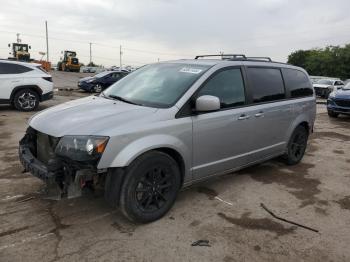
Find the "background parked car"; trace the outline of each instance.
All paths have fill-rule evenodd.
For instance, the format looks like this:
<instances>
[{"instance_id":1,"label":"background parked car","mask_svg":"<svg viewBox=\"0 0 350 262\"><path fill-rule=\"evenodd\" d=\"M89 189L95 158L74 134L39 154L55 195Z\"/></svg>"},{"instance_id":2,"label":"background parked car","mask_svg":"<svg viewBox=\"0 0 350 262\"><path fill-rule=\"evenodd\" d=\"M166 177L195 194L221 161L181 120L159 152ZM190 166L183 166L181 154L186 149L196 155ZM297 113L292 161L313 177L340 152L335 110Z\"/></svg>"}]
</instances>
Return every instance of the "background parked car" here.
<instances>
[{"instance_id":1,"label":"background parked car","mask_svg":"<svg viewBox=\"0 0 350 262\"><path fill-rule=\"evenodd\" d=\"M344 86L344 84L341 80L331 79L322 79L313 84L315 91L316 95L319 96L326 98L328 98L329 94L334 91Z\"/></svg>"},{"instance_id":2,"label":"background parked car","mask_svg":"<svg viewBox=\"0 0 350 262\"><path fill-rule=\"evenodd\" d=\"M98 93L102 91L122 78L128 74L128 72L123 70L124 71L105 71L95 75L96 76L82 78L78 83L78 88L90 92L96 92Z\"/></svg>"},{"instance_id":3,"label":"background parked car","mask_svg":"<svg viewBox=\"0 0 350 262\"><path fill-rule=\"evenodd\" d=\"M338 117L339 114L345 114L350 115L350 84L349 82L346 86L331 93L328 98L327 102L327 106L328 114L331 117Z\"/></svg>"},{"instance_id":4,"label":"background parked car","mask_svg":"<svg viewBox=\"0 0 350 262\"><path fill-rule=\"evenodd\" d=\"M53 88L52 77L42 68L40 64L19 62L16 61L0 60L0 104L12 104L17 110L24 111L31 111L36 109L40 102L53 98Z\"/></svg>"},{"instance_id":5,"label":"background parked car","mask_svg":"<svg viewBox=\"0 0 350 262\"><path fill-rule=\"evenodd\" d=\"M96 73L96 68L92 67L86 67L82 69L82 72L85 73Z\"/></svg>"}]
</instances>

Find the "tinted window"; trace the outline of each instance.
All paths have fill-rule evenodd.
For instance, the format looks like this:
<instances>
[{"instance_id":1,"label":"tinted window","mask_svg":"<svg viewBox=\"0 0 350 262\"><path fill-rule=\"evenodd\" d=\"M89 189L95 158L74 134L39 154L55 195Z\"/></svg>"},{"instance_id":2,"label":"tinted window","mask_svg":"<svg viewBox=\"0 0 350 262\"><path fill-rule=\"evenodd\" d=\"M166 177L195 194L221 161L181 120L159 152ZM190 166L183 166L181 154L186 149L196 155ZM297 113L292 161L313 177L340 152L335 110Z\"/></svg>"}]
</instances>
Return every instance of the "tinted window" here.
<instances>
[{"instance_id":1,"label":"tinted window","mask_svg":"<svg viewBox=\"0 0 350 262\"><path fill-rule=\"evenodd\" d=\"M120 77L120 73L114 73L110 76L115 79L119 79Z\"/></svg>"},{"instance_id":2,"label":"tinted window","mask_svg":"<svg viewBox=\"0 0 350 262\"><path fill-rule=\"evenodd\" d=\"M254 103L258 103L278 100L286 98L285 97L284 85L280 69L264 68L248 68L248 75L250 80L251 86L252 97Z\"/></svg>"},{"instance_id":3,"label":"tinted window","mask_svg":"<svg viewBox=\"0 0 350 262\"><path fill-rule=\"evenodd\" d=\"M32 69L21 65L9 63L0 63L0 74L15 74L24 73L32 70Z\"/></svg>"},{"instance_id":4,"label":"tinted window","mask_svg":"<svg viewBox=\"0 0 350 262\"><path fill-rule=\"evenodd\" d=\"M282 70L287 90L290 92L290 96L293 98L309 96L313 96L313 90L309 79L305 73L301 71L292 69L284 69Z\"/></svg>"},{"instance_id":5,"label":"tinted window","mask_svg":"<svg viewBox=\"0 0 350 262\"><path fill-rule=\"evenodd\" d=\"M221 103L221 108L233 107L234 106L243 105L245 102L245 97L244 86L241 71L240 69L229 69L218 73L208 81L198 93L197 97L204 95L210 95L215 96L219 98Z\"/></svg>"}]
</instances>

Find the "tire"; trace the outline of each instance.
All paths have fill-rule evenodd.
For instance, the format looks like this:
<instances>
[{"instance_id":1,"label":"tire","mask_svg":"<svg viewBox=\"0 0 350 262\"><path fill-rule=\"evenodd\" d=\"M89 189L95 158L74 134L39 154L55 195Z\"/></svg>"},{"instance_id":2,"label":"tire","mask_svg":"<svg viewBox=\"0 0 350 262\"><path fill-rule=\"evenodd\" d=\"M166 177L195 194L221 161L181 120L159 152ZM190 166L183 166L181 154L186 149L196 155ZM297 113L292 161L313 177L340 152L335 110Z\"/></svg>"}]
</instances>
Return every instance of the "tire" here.
<instances>
[{"instance_id":1,"label":"tire","mask_svg":"<svg viewBox=\"0 0 350 262\"><path fill-rule=\"evenodd\" d=\"M335 113L334 111L328 110L328 113L329 117L333 118L337 118L339 115L339 113Z\"/></svg>"},{"instance_id":2,"label":"tire","mask_svg":"<svg viewBox=\"0 0 350 262\"><path fill-rule=\"evenodd\" d=\"M304 155L307 146L308 136L308 132L305 127L299 125L294 131L291 136L289 143L288 142L287 152L284 156L287 165L294 165L299 163L302 159Z\"/></svg>"},{"instance_id":3,"label":"tire","mask_svg":"<svg viewBox=\"0 0 350 262\"><path fill-rule=\"evenodd\" d=\"M175 160L168 155L162 152L152 151L141 156L134 161L127 169L121 189L119 206L123 214L132 221L140 223L148 223L156 220L162 217L168 212L175 202L178 192L181 186L181 177L179 167Z\"/></svg>"},{"instance_id":4,"label":"tire","mask_svg":"<svg viewBox=\"0 0 350 262\"><path fill-rule=\"evenodd\" d=\"M98 84L96 84L93 88L94 92L99 93L103 92L102 91L102 85Z\"/></svg>"},{"instance_id":5,"label":"tire","mask_svg":"<svg viewBox=\"0 0 350 262\"><path fill-rule=\"evenodd\" d=\"M37 108L39 104L39 96L37 92L31 89L22 89L15 93L13 100L13 104L17 110L22 111L28 112L37 109Z\"/></svg>"}]
</instances>

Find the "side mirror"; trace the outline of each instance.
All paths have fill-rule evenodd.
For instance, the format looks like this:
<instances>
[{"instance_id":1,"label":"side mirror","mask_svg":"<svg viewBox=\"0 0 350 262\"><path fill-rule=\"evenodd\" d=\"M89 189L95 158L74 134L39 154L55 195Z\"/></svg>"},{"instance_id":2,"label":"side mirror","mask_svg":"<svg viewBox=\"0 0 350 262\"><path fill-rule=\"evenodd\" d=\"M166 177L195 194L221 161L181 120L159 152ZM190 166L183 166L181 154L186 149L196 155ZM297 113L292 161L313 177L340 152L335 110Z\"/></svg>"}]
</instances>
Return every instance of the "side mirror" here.
<instances>
[{"instance_id":1,"label":"side mirror","mask_svg":"<svg viewBox=\"0 0 350 262\"><path fill-rule=\"evenodd\" d=\"M29 46L29 49L31 49L31 46Z\"/></svg>"},{"instance_id":2,"label":"side mirror","mask_svg":"<svg viewBox=\"0 0 350 262\"><path fill-rule=\"evenodd\" d=\"M198 112L204 112L215 111L220 109L220 100L218 97L209 95L203 95L196 99L196 101L195 110Z\"/></svg>"},{"instance_id":3,"label":"side mirror","mask_svg":"<svg viewBox=\"0 0 350 262\"><path fill-rule=\"evenodd\" d=\"M8 44L9 49L11 46L11 44Z\"/></svg>"}]
</instances>

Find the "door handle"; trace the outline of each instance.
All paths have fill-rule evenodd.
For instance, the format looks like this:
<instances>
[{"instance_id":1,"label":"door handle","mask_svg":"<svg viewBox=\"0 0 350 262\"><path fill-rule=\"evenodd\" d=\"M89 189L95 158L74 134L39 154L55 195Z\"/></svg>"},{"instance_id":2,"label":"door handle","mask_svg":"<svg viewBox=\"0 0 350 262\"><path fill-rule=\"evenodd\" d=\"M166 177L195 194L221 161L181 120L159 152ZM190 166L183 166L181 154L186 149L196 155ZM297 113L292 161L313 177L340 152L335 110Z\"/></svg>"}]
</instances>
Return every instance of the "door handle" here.
<instances>
[{"instance_id":1,"label":"door handle","mask_svg":"<svg viewBox=\"0 0 350 262\"><path fill-rule=\"evenodd\" d=\"M245 120L250 118L250 116L248 115L243 114L237 119L240 120Z\"/></svg>"},{"instance_id":2,"label":"door handle","mask_svg":"<svg viewBox=\"0 0 350 262\"><path fill-rule=\"evenodd\" d=\"M20 80L12 80L12 83L20 82Z\"/></svg>"},{"instance_id":3,"label":"door handle","mask_svg":"<svg viewBox=\"0 0 350 262\"><path fill-rule=\"evenodd\" d=\"M255 116L256 117L263 117L264 115L264 113L262 112L258 112L260 113L256 113Z\"/></svg>"}]
</instances>

